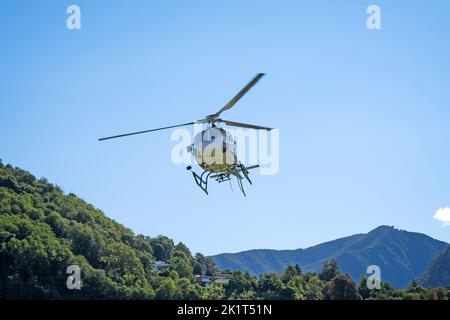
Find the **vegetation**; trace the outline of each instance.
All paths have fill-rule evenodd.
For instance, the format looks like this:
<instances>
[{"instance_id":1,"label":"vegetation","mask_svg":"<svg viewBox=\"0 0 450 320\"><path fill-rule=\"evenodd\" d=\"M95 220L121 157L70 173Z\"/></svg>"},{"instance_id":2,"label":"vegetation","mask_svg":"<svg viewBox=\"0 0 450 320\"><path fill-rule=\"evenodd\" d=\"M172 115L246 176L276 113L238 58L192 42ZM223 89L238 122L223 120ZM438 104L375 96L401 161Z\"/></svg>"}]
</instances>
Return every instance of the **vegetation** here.
<instances>
[{"instance_id":1,"label":"vegetation","mask_svg":"<svg viewBox=\"0 0 450 320\"><path fill-rule=\"evenodd\" d=\"M425 289L414 283L405 291L397 291L385 282L380 290L368 290L363 278L358 286L351 277L340 273L336 261L325 262L320 273L303 273L297 265L287 267L281 274L267 273L258 278L247 272L233 271L228 282L223 283L215 282L206 288L196 283L194 275L214 276L218 271L212 259L199 253L193 255L183 243L176 244L170 239L164 236L151 237L138 235L107 217L100 211L72 194L65 195L60 188L43 179L37 179L26 171L7 165L3 165L0 160L0 299L227 299L450 299L450 289ZM82 285L81 290L67 288L67 267L71 265L80 265ZM154 266L155 261L163 261L166 265L160 268Z\"/></svg>"}]
</instances>

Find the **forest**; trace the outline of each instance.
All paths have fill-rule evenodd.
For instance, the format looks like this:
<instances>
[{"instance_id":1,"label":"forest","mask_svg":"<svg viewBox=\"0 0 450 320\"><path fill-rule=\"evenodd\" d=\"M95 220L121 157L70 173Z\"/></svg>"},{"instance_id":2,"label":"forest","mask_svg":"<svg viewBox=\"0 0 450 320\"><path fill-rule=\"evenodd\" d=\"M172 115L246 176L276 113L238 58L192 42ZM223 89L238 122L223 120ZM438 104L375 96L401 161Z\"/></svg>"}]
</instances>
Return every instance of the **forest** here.
<instances>
[{"instance_id":1,"label":"forest","mask_svg":"<svg viewBox=\"0 0 450 320\"><path fill-rule=\"evenodd\" d=\"M414 281L404 290L396 290L387 283L382 283L380 289L368 290L365 277L356 280L340 272L336 260L324 261L321 272L303 272L298 265L289 266L280 274L266 273L256 277L247 272L218 270L211 258L198 253L193 254L184 243L175 243L167 237L161 235L153 237L136 234L72 193L65 194L61 188L49 182L44 178L38 179L28 172L0 161L0 299L224 299L338 299L352 300L371 299L450 299L450 288L423 288ZM69 289L67 285L67 266L76 265L81 268L81 289ZM196 279L197 274L214 280L208 285L200 285ZM227 274L226 281L214 281L217 274ZM156 267L155 261L164 262L163 267Z\"/></svg>"}]
</instances>

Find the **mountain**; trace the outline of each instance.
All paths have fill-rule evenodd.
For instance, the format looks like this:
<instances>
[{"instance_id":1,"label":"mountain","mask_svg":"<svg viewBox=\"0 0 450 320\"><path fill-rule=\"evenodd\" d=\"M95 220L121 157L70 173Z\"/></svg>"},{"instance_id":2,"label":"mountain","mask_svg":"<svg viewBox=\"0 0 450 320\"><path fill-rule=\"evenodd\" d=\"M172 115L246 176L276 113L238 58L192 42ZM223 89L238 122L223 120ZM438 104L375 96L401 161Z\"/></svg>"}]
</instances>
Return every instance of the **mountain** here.
<instances>
[{"instance_id":1,"label":"mountain","mask_svg":"<svg viewBox=\"0 0 450 320\"><path fill-rule=\"evenodd\" d=\"M450 287L450 244L446 249L434 258L424 273L417 278L417 282L421 285L425 287L431 287L435 288L440 287Z\"/></svg>"},{"instance_id":2,"label":"mountain","mask_svg":"<svg viewBox=\"0 0 450 320\"><path fill-rule=\"evenodd\" d=\"M387 226L381 226L365 234L358 234L313 246L306 249L286 250L253 250L236 253L223 253L212 257L218 267L224 269L248 271L255 275L267 272L281 273L289 265L298 264L303 271L319 272L323 262L327 260L336 259L341 271L348 274L354 279L358 279L364 274L369 265L376 265L380 267L382 280L390 283L397 288L404 288L415 278L423 272L432 259L446 247L447 243L433 239L427 235L400 230Z\"/></svg>"}]
</instances>

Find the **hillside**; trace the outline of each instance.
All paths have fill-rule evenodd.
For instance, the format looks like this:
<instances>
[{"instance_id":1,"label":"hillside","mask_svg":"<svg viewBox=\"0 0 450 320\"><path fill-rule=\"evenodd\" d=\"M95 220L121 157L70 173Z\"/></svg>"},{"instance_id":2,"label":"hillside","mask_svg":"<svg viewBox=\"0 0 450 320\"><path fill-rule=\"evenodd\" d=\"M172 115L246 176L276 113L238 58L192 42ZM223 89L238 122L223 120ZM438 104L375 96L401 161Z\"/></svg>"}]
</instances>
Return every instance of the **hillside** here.
<instances>
[{"instance_id":1,"label":"hillside","mask_svg":"<svg viewBox=\"0 0 450 320\"><path fill-rule=\"evenodd\" d=\"M37 179L27 171L4 164L0 163L0 298L69 299L111 298L119 299L176 298L190 297L198 298L206 294L193 280L193 272L212 272L213 262L198 253L194 258L187 247L181 243L175 245L172 240L164 236L152 237L136 235L130 230L105 216L101 211L72 194L65 195L60 188L50 183L45 179ZM69 290L66 284L68 275L66 272L69 265L78 265L81 269L82 290ZM170 266L169 270L160 271L153 269L153 263L158 260L168 262ZM183 290L177 290L176 285L183 286Z\"/></svg>"},{"instance_id":2,"label":"hillside","mask_svg":"<svg viewBox=\"0 0 450 320\"><path fill-rule=\"evenodd\" d=\"M421 285L425 287L450 287L450 245L444 251L434 258L427 269L423 274L418 277L417 282Z\"/></svg>"},{"instance_id":3,"label":"hillside","mask_svg":"<svg viewBox=\"0 0 450 320\"><path fill-rule=\"evenodd\" d=\"M289 265L297 264L305 271L319 271L323 262L327 260L336 259L341 271L350 274L353 279L359 279L366 271L367 266L374 264L380 266L382 275L382 280L391 283L394 287L403 288L409 284L413 279L423 272L432 259L448 245L444 242L439 241L423 234L404 231L386 226L381 226L365 234L358 234L317 245L306 249L288 250L253 250L236 253L224 253L212 257L219 268L234 270L245 270L257 275L266 272L273 272L280 273Z\"/></svg>"}]
</instances>

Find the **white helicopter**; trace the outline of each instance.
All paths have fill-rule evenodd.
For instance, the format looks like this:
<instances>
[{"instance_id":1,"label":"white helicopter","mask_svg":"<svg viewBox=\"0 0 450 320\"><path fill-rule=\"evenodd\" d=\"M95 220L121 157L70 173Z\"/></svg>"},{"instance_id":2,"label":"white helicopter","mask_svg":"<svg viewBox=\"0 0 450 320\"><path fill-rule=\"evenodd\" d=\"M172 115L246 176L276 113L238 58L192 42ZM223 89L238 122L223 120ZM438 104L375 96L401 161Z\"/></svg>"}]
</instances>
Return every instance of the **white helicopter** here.
<instances>
[{"instance_id":1,"label":"white helicopter","mask_svg":"<svg viewBox=\"0 0 450 320\"><path fill-rule=\"evenodd\" d=\"M273 128L242 123L226 120L219 118L222 112L231 108L266 74L262 73L258 73L253 79L224 106L217 112L207 116L203 119L192 122L171 126L141 131L100 138L99 141L101 141L173 128L198 124L206 124L207 128L195 136L194 143L187 147L188 152L192 152L197 163L204 171L199 175L193 171L191 165L186 168L192 172L196 184L208 195L208 179L214 179L219 183L231 180L231 176L236 177L240 189L245 197L245 193L242 181L245 178L251 185L252 183L249 177L249 170L259 167L259 165L254 165L246 167L238 160L236 152L236 141L230 132L222 128L216 126L222 123L226 125L231 126L261 130L272 130Z\"/></svg>"}]
</instances>

